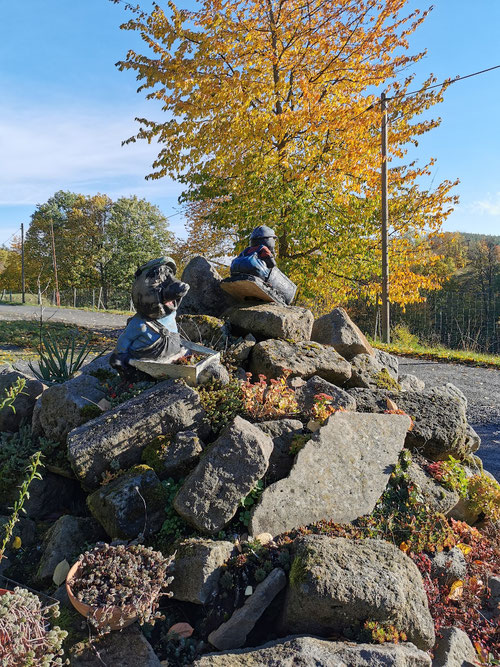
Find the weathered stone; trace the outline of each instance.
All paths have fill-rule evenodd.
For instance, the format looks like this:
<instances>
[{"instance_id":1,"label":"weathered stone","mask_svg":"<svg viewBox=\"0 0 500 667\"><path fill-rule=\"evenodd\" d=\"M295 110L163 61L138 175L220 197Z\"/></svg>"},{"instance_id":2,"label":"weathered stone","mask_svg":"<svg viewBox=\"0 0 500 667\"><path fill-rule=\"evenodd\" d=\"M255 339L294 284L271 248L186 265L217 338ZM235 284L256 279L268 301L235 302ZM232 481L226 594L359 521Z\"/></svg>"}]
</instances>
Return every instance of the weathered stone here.
<instances>
[{"instance_id":1,"label":"weathered stone","mask_svg":"<svg viewBox=\"0 0 500 667\"><path fill-rule=\"evenodd\" d=\"M32 545L36 542L36 525L34 521L28 518L20 517L14 527L11 540L6 546L7 552L11 548L12 542L16 537L20 538L23 547L28 547ZM5 536L5 528L10 520L10 516L0 516L0 534Z\"/></svg>"},{"instance_id":2,"label":"weathered stone","mask_svg":"<svg viewBox=\"0 0 500 667\"><path fill-rule=\"evenodd\" d=\"M203 369L202 369L198 376L198 384L203 385L212 381L216 381L224 385L228 384L230 380L229 374L225 366L221 362L220 360L214 360Z\"/></svg>"},{"instance_id":3,"label":"weathered stone","mask_svg":"<svg viewBox=\"0 0 500 667\"><path fill-rule=\"evenodd\" d=\"M132 539L141 534L147 535L160 529L165 517L166 492L157 476L152 469L147 466L142 465L135 467L98 489L87 498L87 504L92 514L111 538Z\"/></svg>"},{"instance_id":4,"label":"weathered stone","mask_svg":"<svg viewBox=\"0 0 500 667\"><path fill-rule=\"evenodd\" d=\"M290 343L278 340L268 340L259 343L252 349L250 369L255 376L262 374L269 378L278 378L286 371L291 371L292 376L300 376L307 380L315 374L338 386L343 385L351 376L351 365L331 347L312 342L306 342Z\"/></svg>"},{"instance_id":5,"label":"weathered stone","mask_svg":"<svg viewBox=\"0 0 500 667\"><path fill-rule=\"evenodd\" d=\"M293 419L279 419L281 420L265 421L255 425L272 438L274 447L269 460L269 466L265 477L267 485L282 479L288 475L292 467L294 458L290 453L290 449L295 435L303 433L303 424L299 420Z\"/></svg>"},{"instance_id":6,"label":"weathered stone","mask_svg":"<svg viewBox=\"0 0 500 667\"><path fill-rule=\"evenodd\" d=\"M50 583L56 566L60 562L65 559L71 564L85 549L86 545L105 539L106 535L100 525L92 518L75 517L70 515L62 515L51 527L46 533L43 544L43 551L36 577L40 583Z\"/></svg>"},{"instance_id":7,"label":"weathered stone","mask_svg":"<svg viewBox=\"0 0 500 667\"><path fill-rule=\"evenodd\" d=\"M305 385L296 390L296 399L302 413L309 414L315 403L315 396L322 393L332 397L331 403L333 407L351 411L356 411L356 402L353 396L338 387L318 376L314 376L309 379Z\"/></svg>"},{"instance_id":8,"label":"weathered stone","mask_svg":"<svg viewBox=\"0 0 500 667\"><path fill-rule=\"evenodd\" d=\"M84 374L92 374L102 370L112 373L116 375L116 371L113 370L109 364L109 362L112 352L107 353L107 354L95 357L91 359L87 362L81 367L80 372Z\"/></svg>"},{"instance_id":9,"label":"weathered stone","mask_svg":"<svg viewBox=\"0 0 500 667\"><path fill-rule=\"evenodd\" d=\"M42 480L36 479L31 483L29 490L30 496L24 503L24 509L29 518L35 520L47 520L52 521L64 512L74 515L81 515L85 510L85 496L79 483L74 479L67 478L45 470ZM13 496L17 498L18 489L13 487ZM7 513L8 507L1 510Z\"/></svg>"},{"instance_id":10,"label":"weathered stone","mask_svg":"<svg viewBox=\"0 0 500 667\"><path fill-rule=\"evenodd\" d=\"M285 573L281 568L275 568L269 574L264 581L258 584L253 594L247 598L243 606L239 608L232 614L231 618L209 634L208 641L219 650L239 648L245 644L247 637L265 610L280 591L285 587L287 580Z\"/></svg>"},{"instance_id":11,"label":"weathered stone","mask_svg":"<svg viewBox=\"0 0 500 667\"><path fill-rule=\"evenodd\" d=\"M488 580L488 586L490 590L490 597L488 600L488 606L494 613L494 618L498 618L500 615L500 576L491 576Z\"/></svg>"},{"instance_id":12,"label":"weathered stone","mask_svg":"<svg viewBox=\"0 0 500 667\"><path fill-rule=\"evenodd\" d=\"M99 636L92 637L91 644L87 641L75 645L70 651L70 667L102 667L103 664L112 667L160 667L161 663L151 646L140 630L136 623L118 632L114 632Z\"/></svg>"},{"instance_id":13,"label":"weathered stone","mask_svg":"<svg viewBox=\"0 0 500 667\"><path fill-rule=\"evenodd\" d=\"M198 538L192 538L181 541L176 547L175 564L175 575L170 587L174 599L204 605L208 603L217 593L222 567L230 557L234 549L234 545L226 541L216 541Z\"/></svg>"},{"instance_id":14,"label":"weathered stone","mask_svg":"<svg viewBox=\"0 0 500 667\"><path fill-rule=\"evenodd\" d=\"M458 580L463 580L467 572L467 564L464 555L461 550L456 547L447 552L438 552L430 556L431 564L431 576L439 579L440 583L449 586Z\"/></svg>"},{"instance_id":15,"label":"weathered stone","mask_svg":"<svg viewBox=\"0 0 500 667\"><path fill-rule=\"evenodd\" d=\"M252 536L266 531L275 536L291 529L325 519L332 520L339 523L348 522L371 512L386 486L391 472L404 445L405 436L410 423L408 417L401 415L370 415L346 412L336 412L312 437L299 452L288 477L266 488L252 515L249 527Z\"/></svg>"},{"instance_id":16,"label":"weathered stone","mask_svg":"<svg viewBox=\"0 0 500 667\"><path fill-rule=\"evenodd\" d=\"M228 317L233 327L244 333L251 333L259 339L283 339L291 341L310 341L311 334L314 318L311 312L304 308L293 306L287 306L275 303L268 303L251 306L234 308L228 312Z\"/></svg>"},{"instance_id":17,"label":"weathered stone","mask_svg":"<svg viewBox=\"0 0 500 667\"><path fill-rule=\"evenodd\" d=\"M400 386L400 391L421 391L425 389L425 382L416 376L412 374L403 374L398 376L398 382Z\"/></svg>"},{"instance_id":18,"label":"weathered stone","mask_svg":"<svg viewBox=\"0 0 500 667\"><path fill-rule=\"evenodd\" d=\"M419 391L393 392L379 389L371 391L358 389L348 391L356 399L358 412L382 412L387 409L387 399L394 401L399 409L403 410L412 418L414 425L407 435L406 446L417 450L428 459L437 460L446 460L450 454L457 458L464 458L477 443L474 439L467 437L468 427L465 410L466 406L465 397L462 399L458 390L451 385Z\"/></svg>"},{"instance_id":19,"label":"weathered stone","mask_svg":"<svg viewBox=\"0 0 500 667\"><path fill-rule=\"evenodd\" d=\"M379 349L375 349L374 352L376 358L383 368L386 368L389 374L394 380L398 381L399 367L399 362L398 358L391 354L383 350Z\"/></svg>"},{"instance_id":20,"label":"weathered stone","mask_svg":"<svg viewBox=\"0 0 500 667\"><path fill-rule=\"evenodd\" d=\"M205 655L193 662L193 667L430 667L431 663L430 657L410 643L377 645L327 641L315 637L301 636L291 636L266 643L260 647L243 649Z\"/></svg>"},{"instance_id":21,"label":"weathered stone","mask_svg":"<svg viewBox=\"0 0 500 667\"><path fill-rule=\"evenodd\" d=\"M428 389L429 394L431 394L443 396L457 400L462 403L465 409L467 408L468 402L466 397L460 389L451 383L446 383L443 385L435 386Z\"/></svg>"},{"instance_id":22,"label":"weathered stone","mask_svg":"<svg viewBox=\"0 0 500 667\"><path fill-rule=\"evenodd\" d=\"M448 515L453 509L459 501L459 497L458 493L446 488L438 482L419 465L412 461L407 471L410 481L418 486L425 500L431 507L435 511Z\"/></svg>"},{"instance_id":23,"label":"weathered stone","mask_svg":"<svg viewBox=\"0 0 500 667\"><path fill-rule=\"evenodd\" d=\"M463 521L473 526L477 521L481 513L477 506L467 499L461 497L449 513L448 516L458 521Z\"/></svg>"},{"instance_id":24,"label":"weathered stone","mask_svg":"<svg viewBox=\"0 0 500 667\"><path fill-rule=\"evenodd\" d=\"M467 424L466 431L466 440L464 444L464 448L468 451L472 453L477 451L480 447L481 443L481 438L470 424Z\"/></svg>"},{"instance_id":25,"label":"weathered stone","mask_svg":"<svg viewBox=\"0 0 500 667\"><path fill-rule=\"evenodd\" d=\"M44 391L40 399L40 408L37 412L36 419L46 438L56 442L65 443L69 432L88 420L82 409L100 401L105 395L104 389L97 378L89 374L84 373L64 383L53 385Z\"/></svg>"},{"instance_id":26,"label":"weathered stone","mask_svg":"<svg viewBox=\"0 0 500 667\"><path fill-rule=\"evenodd\" d=\"M143 461L154 469L160 479L162 480L172 477L179 477L184 476L193 469L196 464L203 449L202 443L196 433L192 431L181 431L171 438L164 436L160 436L148 446L144 452L143 457Z\"/></svg>"},{"instance_id":27,"label":"weathered stone","mask_svg":"<svg viewBox=\"0 0 500 667\"><path fill-rule=\"evenodd\" d=\"M188 314L195 315L208 315L218 317L229 307L235 304L235 300L220 288L221 277L214 267L203 256L196 256L189 261L182 274L181 281L190 284L190 290L183 299L177 311L178 315Z\"/></svg>"},{"instance_id":28,"label":"weathered stone","mask_svg":"<svg viewBox=\"0 0 500 667\"><path fill-rule=\"evenodd\" d=\"M238 366L242 366L247 361L254 346L256 342L255 340L247 340L245 339L229 347L226 353L227 358L231 360L234 365Z\"/></svg>"},{"instance_id":29,"label":"weathered stone","mask_svg":"<svg viewBox=\"0 0 500 667\"><path fill-rule=\"evenodd\" d=\"M321 317L314 321L311 339L317 342L333 346L344 358L349 360L357 354L365 354L374 355L374 350L362 332L354 323L343 308L335 308L332 312Z\"/></svg>"},{"instance_id":30,"label":"weathered stone","mask_svg":"<svg viewBox=\"0 0 500 667\"><path fill-rule=\"evenodd\" d=\"M434 659L432 663L432 667L474 667L478 662L478 657L473 645L467 634L458 627L449 627L441 631L441 636L434 651Z\"/></svg>"},{"instance_id":31,"label":"weathered stone","mask_svg":"<svg viewBox=\"0 0 500 667\"><path fill-rule=\"evenodd\" d=\"M195 430L202 436L206 433L205 414L196 391L179 381L167 380L157 385L99 417L73 430L68 437L68 457L76 474L87 487L94 488L98 486L104 472L110 469L111 464L117 468L125 469L140 462L143 449L159 435L171 435L180 431Z\"/></svg>"},{"instance_id":32,"label":"weathered stone","mask_svg":"<svg viewBox=\"0 0 500 667\"><path fill-rule=\"evenodd\" d=\"M390 371L381 363L377 357L366 354L359 354L351 358L352 375L348 382L349 387L384 389L395 391L399 391L399 385L392 375Z\"/></svg>"},{"instance_id":33,"label":"weathered stone","mask_svg":"<svg viewBox=\"0 0 500 667\"><path fill-rule=\"evenodd\" d=\"M205 315L182 315L177 318L177 322L180 335L186 340L201 344L214 350L222 350L226 348L229 334L229 330L227 324L222 320L216 317Z\"/></svg>"},{"instance_id":34,"label":"weathered stone","mask_svg":"<svg viewBox=\"0 0 500 667\"><path fill-rule=\"evenodd\" d=\"M184 519L200 531L213 534L219 532L235 515L242 497L246 496L254 486L265 474L273 447L272 439L255 426L240 417L236 417L215 442L205 453L197 467L186 479L174 501L174 508Z\"/></svg>"},{"instance_id":35,"label":"weathered stone","mask_svg":"<svg viewBox=\"0 0 500 667\"><path fill-rule=\"evenodd\" d=\"M294 546L294 558L290 573L290 582L284 607L283 625L284 631L329 636L335 632L344 631L348 628L355 633L361 629L366 619L392 624L407 635L410 641L423 650L432 648L434 641L434 627L420 573L414 562L396 547L388 542L368 539L356 540L310 535L296 539Z\"/></svg>"},{"instance_id":36,"label":"weathered stone","mask_svg":"<svg viewBox=\"0 0 500 667\"><path fill-rule=\"evenodd\" d=\"M0 395L3 399L6 390L10 389L16 382L20 378L25 380L25 385L23 390L16 398L12 407L5 407L0 412L0 431L15 432L19 430L21 423L30 421L32 417L36 401L46 387L43 383L38 380L34 379L23 373L15 370L9 366L0 367Z\"/></svg>"}]
</instances>

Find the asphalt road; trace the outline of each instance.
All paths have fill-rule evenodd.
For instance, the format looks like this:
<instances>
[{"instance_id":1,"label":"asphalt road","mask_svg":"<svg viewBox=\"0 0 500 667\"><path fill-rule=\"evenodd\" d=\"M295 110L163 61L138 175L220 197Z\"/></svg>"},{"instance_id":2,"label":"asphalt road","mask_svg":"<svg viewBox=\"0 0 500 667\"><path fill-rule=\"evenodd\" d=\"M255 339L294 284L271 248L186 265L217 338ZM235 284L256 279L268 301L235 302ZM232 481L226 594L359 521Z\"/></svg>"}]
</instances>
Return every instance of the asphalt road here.
<instances>
[{"instance_id":1,"label":"asphalt road","mask_svg":"<svg viewBox=\"0 0 500 667\"><path fill-rule=\"evenodd\" d=\"M418 359L400 358L400 371L413 374L425 381L427 386L434 386L451 382L461 389L468 400L468 419L483 441L477 454L482 458L484 466L500 481L500 370L472 367L463 365L433 362ZM94 329L108 330L124 328L128 316L108 313L94 312L63 308L45 307L43 314L45 320L64 322ZM0 305L0 319L10 320L17 319L38 319L41 313L38 306L18 306Z\"/></svg>"}]
</instances>

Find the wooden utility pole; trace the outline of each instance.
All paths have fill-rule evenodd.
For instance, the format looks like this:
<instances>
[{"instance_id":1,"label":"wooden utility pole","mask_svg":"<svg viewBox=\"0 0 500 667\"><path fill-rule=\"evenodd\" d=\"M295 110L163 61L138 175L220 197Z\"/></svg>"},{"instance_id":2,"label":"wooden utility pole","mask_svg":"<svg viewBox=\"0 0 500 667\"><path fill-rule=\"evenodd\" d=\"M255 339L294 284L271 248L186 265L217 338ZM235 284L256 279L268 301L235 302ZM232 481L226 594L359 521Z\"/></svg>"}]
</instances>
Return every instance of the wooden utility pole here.
<instances>
[{"instance_id":1,"label":"wooden utility pole","mask_svg":"<svg viewBox=\"0 0 500 667\"><path fill-rule=\"evenodd\" d=\"M25 272L24 249L24 225L25 224L21 223L21 267L22 289L22 303L25 304Z\"/></svg>"},{"instance_id":2,"label":"wooden utility pole","mask_svg":"<svg viewBox=\"0 0 500 667\"><path fill-rule=\"evenodd\" d=\"M55 296L56 304L59 308L60 304L60 298L58 282L57 267L55 247L54 232L53 226L53 222L51 219L51 231L52 245L53 263L54 267L55 285Z\"/></svg>"},{"instance_id":3,"label":"wooden utility pole","mask_svg":"<svg viewBox=\"0 0 500 667\"><path fill-rule=\"evenodd\" d=\"M388 183L387 160L387 101L384 91L381 96L382 123L381 124L381 152L382 156L381 171L381 228L382 250L382 302L381 319L382 343L390 343L390 320L389 297L389 273L388 250Z\"/></svg>"}]
</instances>

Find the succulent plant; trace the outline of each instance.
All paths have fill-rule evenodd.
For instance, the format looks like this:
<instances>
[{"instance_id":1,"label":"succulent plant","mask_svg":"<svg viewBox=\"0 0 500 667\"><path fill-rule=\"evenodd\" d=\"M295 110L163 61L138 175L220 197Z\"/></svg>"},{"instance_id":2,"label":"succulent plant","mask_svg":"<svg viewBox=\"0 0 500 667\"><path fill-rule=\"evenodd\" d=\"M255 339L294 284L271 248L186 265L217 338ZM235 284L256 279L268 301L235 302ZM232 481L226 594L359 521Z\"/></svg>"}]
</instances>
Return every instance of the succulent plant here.
<instances>
[{"instance_id":1,"label":"succulent plant","mask_svg":"<svg viewBox=\"0 0 500 667\"><path fill-rule=\"evenodd\" d=\"M53 667L63 664L62 659L63 652L61 646L68 633L57 627L50 628L49 617L55 617L59 616L58 605L43 608L40 600L36 595L25 589L17 587L12 591L7 591L0 596L0 664L4 667L15 667L21 665L30 665L42 667Z\"/></svg>"},{"instance_id":2,"label":"succulent plant","mask_svg":"<svg viewBox=\"0 0 500 667\"><path fill-rule=\"evenodd\" d=\"M70 583L72 593L81 602L93 608L93 612L89 619L102 632L110 631L109 620L117 607L133 607L141 624L146 623L152 624L162 615L157 611L159 595L173 595L165 590L174 578L167 575L172 567L175 555L167 557L151 548L140 545L123 545L113 546L106 544L101 544L79 556L79 568Z\"/></svg>"}]
</instances>

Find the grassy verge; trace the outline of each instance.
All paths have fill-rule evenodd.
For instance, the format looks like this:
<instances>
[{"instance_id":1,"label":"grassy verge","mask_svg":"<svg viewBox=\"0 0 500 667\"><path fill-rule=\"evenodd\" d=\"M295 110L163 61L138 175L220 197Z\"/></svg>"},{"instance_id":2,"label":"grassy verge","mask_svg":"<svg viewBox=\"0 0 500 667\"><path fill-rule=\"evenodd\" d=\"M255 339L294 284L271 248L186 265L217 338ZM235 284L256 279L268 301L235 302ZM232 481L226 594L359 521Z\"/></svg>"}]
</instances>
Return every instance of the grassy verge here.
<instances>
[{"instance_id":1,"label":"grassy verge","mask_svg":"<svg viewBox=\"0 0 500 667\"><path fill-rule=\"evenodd\" d=\"M40 330L38 321L28 320L12 321L0 320L0 364L13 363L19 359L32 359L38 356L37 348L40 341ZM97 332L91 331L85 328L62 323L49 321L43 323L43 334L48 334L55 340L66 340L73 331L77 331L77 343L82 346L90 336L89 346L93 352L98 353L104 350L113 348L115 344L114 340ZM18 349L2 349L2 347L13 347Z\"/></svg>"},{"instance_id":2,"label":"grassy verge","mask_svg":"<svg viewBox=\"0 0 500 667\"><path fill-rule=\"evenodd\" d=\"M372 341L373 346L399 356L418 358L449 363L455 363L478 367L487 367L496 369L500 369L500 355L494 355L464 350L456 350L450 349L440 346L433 346L417 343L413 343L410 345L396 341L390 344L386 344Z\"/></svg>"}]
</instances>

